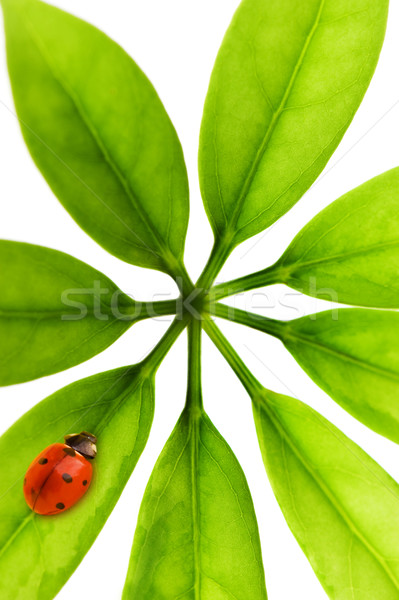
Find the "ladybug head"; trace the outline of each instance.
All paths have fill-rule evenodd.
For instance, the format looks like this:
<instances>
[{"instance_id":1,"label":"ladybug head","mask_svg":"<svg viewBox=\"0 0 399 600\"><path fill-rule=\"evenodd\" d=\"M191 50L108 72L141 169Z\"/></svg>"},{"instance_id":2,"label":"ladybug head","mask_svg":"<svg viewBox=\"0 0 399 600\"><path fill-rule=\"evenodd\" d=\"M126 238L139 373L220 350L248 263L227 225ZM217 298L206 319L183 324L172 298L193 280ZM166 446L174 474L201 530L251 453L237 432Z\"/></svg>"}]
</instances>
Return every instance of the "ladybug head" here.
<instances>
[{"instance_id":1,"label":"ladybug head","mask_svg":"<svg viewBox=\"0 0 399 600\"><path fill-rule=\"evenodd\" d=\"M69 434L64 437L65 443L76 451L83 455L86 459L94 459L97 453L96 442L97 444L97 438L92 434L88 432L84 431L78 434Z\"/></svg>"}]
</instances>

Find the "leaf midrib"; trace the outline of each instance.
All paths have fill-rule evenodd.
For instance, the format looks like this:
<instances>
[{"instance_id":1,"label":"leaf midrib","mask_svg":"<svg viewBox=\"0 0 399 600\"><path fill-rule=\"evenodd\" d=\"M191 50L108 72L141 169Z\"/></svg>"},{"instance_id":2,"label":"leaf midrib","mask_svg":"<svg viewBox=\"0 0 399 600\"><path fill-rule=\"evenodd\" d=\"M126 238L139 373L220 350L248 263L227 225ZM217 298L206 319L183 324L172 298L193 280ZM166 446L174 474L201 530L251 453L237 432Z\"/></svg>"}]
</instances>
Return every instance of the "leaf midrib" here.
<instances>
[{"instance_id":1,"label":"leaf midrib","mask_svg":"<svg viewBox=\"0 0 399 600\"><path fill-rule=\"evenodd\" d=\"M29 522L33 520L35 513L32 511L30 511L16 529L6 542L0 549L0 558L6 552L9 547L20 533L25 529Z\"/></svg>"},{"instance_id":2,"label":"leaf midrib","mask_svg":"<svg viewBox=\"0 0 399 600\"><path fill-rule=\"evenodd\" d=\"M296 81L298 75L301 69L308 50L319 24L325 3L325 0L320 0L319 8L315 20L311 29L307 36L300 55L295 65L286 90L280 103L272 118L258 150L254 161L241 189L237 202L233 211L230 228L234 228L239 218L243 204L248 194L266 150L269 142L275 130L281 115L284 111L285 107Z\"/></svg>"},{"instance_id":3,"label":"leaf midrib","mask_svg":"<svg viewBox=\"0 0 399 600\"><path fill-rule=\"evenodd\" d=\"M264 573L262 560L260 560L255 547L253 537L244 514L244 511L240 499L240 497L233 485L230 478L217 459L208 448L199 434L199 442L211 460L216 466L219 471L227 482L240 512L240 517L248 535L253 553L254 559L264 575ZM204 418L203 424L208 430L211 435L216 439L218 444L221 444L226 451L232 453L231 456L237 463L241 471L241 468L234 454L228 447L227 443L217 430L212 428L207 418ZM212 580L231 595L231 597L237 600L235 595L221 584L212 578ZM250 497L250 491L247 487L248 493ZM263 597L267 600L267 595ZM242 474L245 480L245 476L242 472ZM262 587L262 596L264 591Z\"/></svg>"},{"instance_id":4,"label":"leaf midrib","mask_svg":"<svg viewBox=\"0 0 399 600\"><path fill-rule=\"evenodd\" d=\"M198 418L191 418L190 447L191 477L191 505L193 521L193 550L194 560L195 580L193 586L195 596L195 600L201 600L201 554L199 504L199 491L197 483L198 467L199 441L199 430L200 424Z\"/></svg>"},{"instance_id":5,"label":"leaf midrib","mask_svg":"<svg viewBox=\"0 0 399 600\"><path fill-rule=\"evenodd\" d=\"M70 310L48 310L30 311L6 310L0 309L0 319L24 319L45 320L56 319L69 315L78 317L79 314ZM105 315L110 316L114 316L111 308L107 306L102 306L105 311ZM94 310L87 310L85 317L86 316L93 317L97 316Z\"/></svg>"},{"instance_id":6,"label":"leaf midrib","mask_svg":"<svg viewBox=\"0 0 399 600\"><path fill-rule=\"evenodd\" d=\"M336 497L333 491L323 481L319 476L313 467L300 451L290 436L286 431L275 411L269 405L263 404L262 406L258 406L258 408L265 410L269 415L274 424L302 465L308 472L332 506L345 522L353 533L363 545L366 549L376 560L380 565L396 588L399 590L399 581L390 568L386 561L367 539L352 520L346 509ZM267 447L267 445L264 441L264 446ZM263 435L263 426L262 428L262 437Z\"/></svg>"}]
</instances>

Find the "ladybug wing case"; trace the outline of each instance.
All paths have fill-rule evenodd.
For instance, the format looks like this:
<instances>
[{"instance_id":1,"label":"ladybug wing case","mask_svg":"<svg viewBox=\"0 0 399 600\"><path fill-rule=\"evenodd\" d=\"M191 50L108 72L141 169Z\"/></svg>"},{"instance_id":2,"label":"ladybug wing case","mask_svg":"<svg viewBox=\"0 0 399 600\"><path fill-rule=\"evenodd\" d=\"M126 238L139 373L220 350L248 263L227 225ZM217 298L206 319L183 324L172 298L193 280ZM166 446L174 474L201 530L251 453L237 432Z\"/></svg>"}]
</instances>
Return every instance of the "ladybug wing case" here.
<instances>
[{"instance_id":1,"label":"ladybug wing case","mask_svg":"<svg viewBox=\"0 0 399 600\"><path fill-rule=\"evenodd\" d=\"M53 444L41 452L31 464L27 471L24 483L24 493L27 504L35 512L42 515L57 514L71 507L86 493L92 478L92 465L86 458L65 444Z\"/></svg>"}]
</instances>

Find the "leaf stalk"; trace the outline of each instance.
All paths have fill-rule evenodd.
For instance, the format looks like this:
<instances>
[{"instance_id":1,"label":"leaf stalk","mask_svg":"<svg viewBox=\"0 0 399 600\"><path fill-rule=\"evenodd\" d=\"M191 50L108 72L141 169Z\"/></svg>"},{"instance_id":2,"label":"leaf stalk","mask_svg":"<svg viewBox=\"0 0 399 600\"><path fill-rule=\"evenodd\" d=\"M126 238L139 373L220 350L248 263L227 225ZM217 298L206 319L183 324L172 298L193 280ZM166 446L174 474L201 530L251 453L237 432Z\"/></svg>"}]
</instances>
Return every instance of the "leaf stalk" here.
<instances>
[{"instance_id":1,"label":"leaf stalk","mask_svg":"<svg viewBox=\"0 0 399 600\"><path fill-rule=\"evenodd\" d=\"M234 280L214 286L211 291L210 295L212 300L216 301L229 296L263 287L264 287L283 282L280 271L278 269L276 264L252 274L238 278Z\"/></svg>"},{"instance_id":2,"label":"leaf stalk","mask_svg":"<svg viewBox=\"0 0 399 600\"><path fill-rule=\"evenodd\" d=\"M243 361L213 321L209 317L203 321L203 327L207 334L224 357L241 382L244 387L252 399L257 398L263 391L263 387L250 371Z\"/></svg>"},{"instance_id":3,"label":"leaf stalk","mask_svg":"<svg viewBox=\"0 0 399 600\"><path fill-rule=\"evenodd\" d=\"M247 326L271 335L279 339L283 339L283 331L285 326L284 322L273 319L239 309L219 303L210 303L208 309L210 314L233 322Z\"/></svg>"},{"instance_id":4,"label":"leaf stalk","mask_svg":"<svg viewBox=\"0 0 399 600\"><path fill-rule=\"evenodd\" d=\"M215 242L215 243L208 261L201 275L196 284L196 288L201 288L206 294L208 292L221 269L225 263L231 251L231 239L226 235Z\"/></svg>"},{"instance_id":5,"label":"leaf stalk","mask_svg":"<svg viewBox=\"0 0 399 600\"><path fill-rule=\"evenodd\" d=\"M177 300L169 300L171 301L146 302L136 301L134 306L127 314L122 316L120 320L129 320L131 319L136 322L150 318L154 318L162 316L173 315L177 313Z\"/></svg>"},{"instance_id":6,"label":"leaf stalk","mask_svg":"<svg viewBox=\"0 0 399 600\"><path fill-rule=\"evenodd\" d=\"M164 335L158 343L144 360L142 364L147 367L150 372L156 372L165 357L186 326L190 318L188 314L176 317Z\"/></svg>"},{"instance_id":7,"label":"leaf stalk","mask_svg":"<svg viewBox=\"0 0 399 600\"><path fill-rule=\"evenodd\" d=\"M203 405L201 385L201 354L202 350L201 346L202 330L202 324L200 320L196 319L192 319L189 324L188 329L188 377L187 394L186 407L195 415L200 415L203 411Z\"/></svg>"}]
</instances>

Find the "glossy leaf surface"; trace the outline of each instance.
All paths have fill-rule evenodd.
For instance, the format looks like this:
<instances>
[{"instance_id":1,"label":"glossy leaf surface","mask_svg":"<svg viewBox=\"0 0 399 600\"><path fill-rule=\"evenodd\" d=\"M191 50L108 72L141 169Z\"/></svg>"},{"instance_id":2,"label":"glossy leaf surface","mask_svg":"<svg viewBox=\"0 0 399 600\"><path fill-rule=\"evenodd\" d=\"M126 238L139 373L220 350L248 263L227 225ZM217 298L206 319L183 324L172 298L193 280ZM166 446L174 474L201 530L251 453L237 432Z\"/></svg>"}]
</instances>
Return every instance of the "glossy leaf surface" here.
<instances>
[{"instance_id":1,"label":"glossy leaf surface","mask_svg":"<svg viewBox=\"0 0 399 600\"><path fill-rule=\"evenodd\" d=\"M188 183L182 151L175 131L153 87L131 58L115 43L94 27L64 12L36 0L2 0L5 18L8 63L15 103L25 140L34 160L56 195L80 226L109 252L130 263L178 274L182 257L188 218Z\"/></svg>"},{"instance_id":2,"label":"glossy leaf surface","mask_svg":"<svg viewBox=\"0 0 399 600\"><path fill-rule=\"evenodd\" d=\"M377 463L341 432L315 411L298 401L265 390L263 396L254 403L254 413L260 445L267 472L277 499L288 523L329 597L335 600L367 600L373 598L396 600L399 594L399 486Z\"/></svg>"},{"instance_id":3,"label":"glossy leaf surface","mask_svg":"<svg viewBox=\"0 0 399 600\"><path fill-rule=\"evenodd\" d=\"M64 253L39 246L1 240L0 248L0 385L8 385L33 379L69 368L90 358L110 345L131 326L135 319L135 303L118 289L116 285L102 274L86 264Z\"/></svg>"},{"instance_id":4,"label":"glossy leaf surface","mask_svg":"<svg viewBox=\"0 0 399 600\"><path fill-rule=\"evenodd\" d=\"M243 472L232 451L205 414L193 416L186 408L166 445L156 465L148 485L141 507L123 599L128 600L139 598L145 600L163 599L208 600L234 598L238 600L266 600L266 593L258 530L251 497Z\"/></svg>"},{"instance_id":5,"label":"glossy leaf surface","mask_svg":"<svg viewBox=\"0 0 399 600\"><path fill-rule=\"evenodd\" d=\"M137 367L119 369L87 378L60 390L39 404L26 414L0 438L1 471L0 486L0 597L21 600L49 600L53 598L81 561L100 531L112 510L137 462L147 440L153 417L153 380ZM92 484L83 499L70 510L52 517L42 517L32 512L25 503L22 488L25 471L35 456L49 444L62 441L65 434L88 429L98 437L98 454L93 463L94 473Z\"/></svg>"},{"instance_id":6,"label":"glossy leaf surface","mask_svg":"<svg viewBox=\"0 0 399 600\"><path fill-rule=\"evenodd\" d=\"M336 148L359 106L374 71L384 37L388 5L388 1L360 0L272 0L243 0L224 39L212 76L205 107L200 140L200 179L206 209L217 239L226 237L228 243L234 245L254 235L269 226L294 205L315 180Z\"/></svg>"},{"instance_id":7,"label":"glossy leaf surface","mask_svg":"<svg viewBox=\"0 0 399 600\"><path fill-rule=\"evenodd\" d=\"M355 417L372 429L394 441L399 443L399 314L395 312L376 311L364 309L341 309L337 311L328 311L289 322L282 330L282 338L287 348L310 377L338 403Z\"/></svg>"},{"instance_id":8,"label":"glossy leaf surface","mask_svg":"<svg viewBox=\"0 0 399 600\"><path fill-rule=\"evenodd\" d=\"M343 303L364 306L387 308L399 308L399 201L399 169L393 169L371 180L338 199L315 217L298 235L275 266L276 273L285 284L307 294Z\"/></svg>"}]
</instances>

